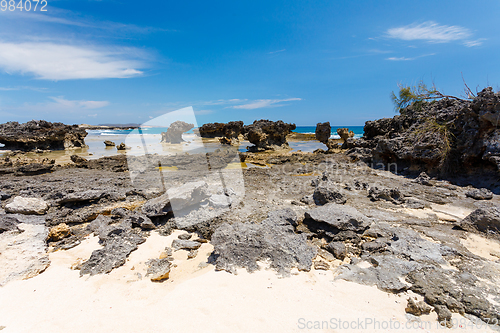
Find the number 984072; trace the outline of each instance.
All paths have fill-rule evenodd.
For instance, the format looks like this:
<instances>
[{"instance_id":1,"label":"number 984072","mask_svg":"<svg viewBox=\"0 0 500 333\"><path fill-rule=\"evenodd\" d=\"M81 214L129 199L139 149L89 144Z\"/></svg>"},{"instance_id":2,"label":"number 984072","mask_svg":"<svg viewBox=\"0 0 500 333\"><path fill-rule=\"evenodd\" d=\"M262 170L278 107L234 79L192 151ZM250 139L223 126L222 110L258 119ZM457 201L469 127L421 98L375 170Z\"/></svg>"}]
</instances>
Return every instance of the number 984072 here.
<instances>
[{"instance_id":1,"label":"number 984072","mask_svg":"<svg viewBox=\"0 0 500 333\"><path fill-rule=\"evenodd\" d=\"M21 0L17 1L13 0L0 0L0 10L3 11L47 11L47 4L48 6L47 0Z\"/></svg>"}]
</instances>

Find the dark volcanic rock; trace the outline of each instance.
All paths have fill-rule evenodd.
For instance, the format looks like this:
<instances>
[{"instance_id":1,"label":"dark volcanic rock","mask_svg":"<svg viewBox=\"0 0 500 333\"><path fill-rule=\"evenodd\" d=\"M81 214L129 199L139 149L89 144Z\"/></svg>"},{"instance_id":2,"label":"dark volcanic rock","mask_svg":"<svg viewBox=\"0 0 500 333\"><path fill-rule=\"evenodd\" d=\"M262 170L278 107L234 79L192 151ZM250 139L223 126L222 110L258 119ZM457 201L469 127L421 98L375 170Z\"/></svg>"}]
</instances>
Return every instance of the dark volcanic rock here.
<instances>
[{"instance_id":1,"label":"dark volcanic rock","mask_svg":"<svg viewBox=\"0 0 500 333\"><path fill-rule=\"evenodd\" d=\"M26 123L20 124L17 122L9 122L4 124L0 124L0 143L5 144L5 149L29 151L38 149L45 150L51 150L86 147L84 140L87 134L85 130L80 128L76 125L65 125L61 123L51 123L43 120L37 121L33 120Z\"/></svg>"},{"instance_id":2,"label":"dark volcanic rock","mask_svg":"<svg viewBox=\"0 0 500 333\"><path fill-rule=\"evenodd\" d=\"M337 143L333 140L330 139L331 133L331 127L329 122L324 122L326 123L318 123L316 127L315 134L316 139L327 146L329 152L333 148L337 147Z\"/></svg>"},{"instance_id":3,"label":"dark volcanic rock","mask_svg":"<svg viewBox=\"0 0 500 333\"><path fill-rule=\"evenodd\" d=\"M16 226L21 222L16 218L11 216L5 215L0 215L0 234L4 232L11 231L21 232L21 230Z\"/></svg>"},{"instance_id":4,"label":"dark volcanic rock","mask_svg":"<svg viewBox=\"0 0 500 333\"><path fill-rule=\"evenodd\" d=\"M310 230L319 234L331 238L341 231L347 231L362 232L369 227L371 221L365 216L352 207L333 203L328 204L305 212L305 218L303 223L307 225Z\"/></svg>"},{"instance_id":5,"label":"dark volcanic rock","mask_svg":"<svg viewBox=\"0 0 500 333\"><path fill-rule=\"evenodd\" d=\"M480 189L476 189L470 190L465 193L466 196L472 198L476 200L489 200L493 198L493 193L487 189L486 188L482 188Z\"/></svg>"},{"instance_id":6,"label":"dark volcanic rock","mask_svg":"<svg viewBox=\"0 0 500 333\"><path fill-rule=\"evenodd\" d=\"M469 231L478 231L486 233L493 233L500 237L500 209L496 205L491 207L486 207L477 209L471 213L461 221L457 224L462 228Z\"/></svg>"},{"instance_id":7,"label":"dark volcanic rock","mask_svg":"<svg viewBox=\"0 0 500 333\"><path fill-rule=\"evenodd\" d=\"M282 274L289 274L291 268L296 267L301 270L311 270L312 260L316 255L316 249L307 244L306 235L293 233L294 228L284 213L270 214L271 217L263 221L259 224L238 222L231 225L227 223L222 224L212 235L211 242L214 246L213 256L217 269L233 272L239 267L243 267L250 271L254 271L259 269L257 261L269 260L272 267Z\"/></svg>"},{"instance_id":8,"label":"dark volcanic rock","mask_svg":"<svg viewBox=\"0 0 500 333\"><path fill-rule=\"evenodd\" d=\"M414 170L420 170L445 176L452 176L480 171L492 174L500 170L500 131L497 127L500 116L500 93L496 93L489 87L479 92L473 100L465 100L446 98L434 101L411 105L395 117L365 122L363 140L357 140L353 143L355 147L348 152L349 156L374 164L381 163L385 165L392 163L396 164L398 168L410 167ZM371 149L371 159L362 154L369 153L366 148ZM361 155L360 147L365 149Z\"/></svg>"},{"instance_id":9,"label":"dark volcanic rock","mask_svg":"<svg viewBox=\"0 0 500 333\"><path fill-rule=\"evenodd\" d=\"M89 160L73 154L70 158L76 165L76 167L81 168L103 170L107 170L117 172L123 172L128 170L127 157L122 155L112 156L108 156L97 159Z\"/></svg>"},{"instance_id":10,"label":"dark volcanic rock","mask_svg":"<svg viewBox=\"0 0 500 333\"><path fill-rule=\"evenodd\" d=\"M27 165L21 166L20 167L16 169L15 174L16 176L25 175L37 175L51 172L55 169L53 164L32 163Z\"/></svg>"},{"instance_id":11,"label":"dark volcanic rock","mask_svg":"<svg viewBox=\"0 0 500 333\"><path fill-rule=\"evenodd\" d=\"M182 134L190 130L194 127L194 125L181 121L174 121L169 127L166 132L162 132L161 135L161 142L164 143L171 143L176 144L180 143L184 141L182 138Z\"/></svg>"},{"instance_id":12,"label":"dark volcanic rock","mask_svg":"<svg viewBox=\"0 0 500 333\"><path fill-rule=\"evenodd\" d=\"M138 248L138 245L144 242L146 238L144 238L125 226L123 227L118 227L112 228L105 230L108 232L103 235L104 248L93 251L91 257L81 265L80 276L87 274L91 275L109 273L115 268L121 266L125 263L126 259L130 253Z\"/></svg>"},{"instance_id":13,"label":"dark volcanic rock","mask_svg":"<svg viewBox=\"0 0 500 333\"><path fill-rule=\"evenodd\" d=\"M105 140L104 143L106 147L114 147L115 145L115 143L111 141L107 140Z\"/></svg>"},{"instance_id":14,"label":"dark volcanic rock","mask_svg":"<svg viewBox=\"0 0 500 333\"><path fill-rule=\"evenodd\" d=\"M395 188L394 189L384 188L380 189L376 187L371 187L373 188L370 188L368 197L373 201L375 201L384 200L389 201L395 204L402 204L404 201L403 195L401 193L399 189Z\"/></svg>"},{"instance_id":15,"label":"dark volcanic rock","mask_svg":"<svg viewBox=\"0 0 500 333\"><path fill-rule=\"evenodd\" d=\"M146 264L148 267L146 276L150 276L151 281L162 281L169 278L169 276L171 265L170 261L166 258L161 258L163 259L152 259L147 261Z\"/></svg>"},{"instance_id":16,"label":"dark volcanic rock","mask_svg":"<svg viewBox=\"0 0 500 333\"><path fill-rule=\"evenodd\" d=\"M347 254L346 248L343 242L337 241L333 241L328 244L326 248L330 252L338 259L343 261Z\"/></svg>"},{"instance_id":17,"label":"dark volcanic rock","mask_svg":"<svg viewBox=\"0 0 500 333\"><path fill-rule=\"evenodd\" d=\"M296 128L296 124L287 124L280 120L275 122L267 120L256 120L250 125L245 126L246 135L248 139L254 145L248 149L252 151L267 150L276 150L289 148L286 137L290 132Z\"/></svg>"},{"instance_id":18,"label":"dark volcanic rock","mask_svg":"<svg viewBox=\"0 0 500 333\"><path fill-rule=\"evenodd\" d=\"M333 202L338 204L342 204L346 203L346 199L344 194L337 189L324 186L318 186L315 190L313 194L313 199L316 205L324 205L328 203Z\"/></svg>"},{"instance_id":19,"label":"dark volcanic rock","mask_svg":"<svg viewBox=\"0 0 500 333\"><path fill-rule=\"evenodd\" d=\"M224 137L225 135L225 126L227 126L223 123L208 123L199 127L199 133L201 137L209 138Z\"/></svg>"}]
</instances>

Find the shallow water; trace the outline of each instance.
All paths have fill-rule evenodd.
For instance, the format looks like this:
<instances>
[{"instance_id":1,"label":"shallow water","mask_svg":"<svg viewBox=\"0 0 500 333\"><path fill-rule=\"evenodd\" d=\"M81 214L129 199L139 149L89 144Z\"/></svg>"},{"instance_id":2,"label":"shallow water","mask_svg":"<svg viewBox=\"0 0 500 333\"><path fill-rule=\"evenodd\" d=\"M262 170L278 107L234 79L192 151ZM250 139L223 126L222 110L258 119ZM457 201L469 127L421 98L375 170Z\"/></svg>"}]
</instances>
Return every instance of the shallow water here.
<instances>
[{"instance_id":1,"label":"shallow water","mask_svg":"<svg viewBox=\"0 0 500 333\"><path fill-rule=\"evenodd\" d=\"M170 144L160 143L161 138L161 134L149 134L141 135L136 132L120 130L121 131L109 130L88 130L88 135L85 141L89 148L83 148L53 151L41 153L27 153L26 157L33 157L54 159L59 163L70 162L70 156L75 154L90 159L95 159L107 156L114 156L119 154L136 155L152 154L167 155L186 152L193 154L199 152L212 152L224 146L214 140L214 142L201 142L200 138L192 133L187 133L182 136L186 142L179 144ZM291 141L289 144L293 151L311 152L319 148L326 149L325 145L316 141ZM104 144L105 139L111 141L118 145L123 142L131 149L124 151L119 151L114 147L106 147ZM246 152L248 147L253 145L247 141L242 141L237 149L241 152ZM4 155L6 151L0 152L0 156Z\"/></svg>"}]
</instances>

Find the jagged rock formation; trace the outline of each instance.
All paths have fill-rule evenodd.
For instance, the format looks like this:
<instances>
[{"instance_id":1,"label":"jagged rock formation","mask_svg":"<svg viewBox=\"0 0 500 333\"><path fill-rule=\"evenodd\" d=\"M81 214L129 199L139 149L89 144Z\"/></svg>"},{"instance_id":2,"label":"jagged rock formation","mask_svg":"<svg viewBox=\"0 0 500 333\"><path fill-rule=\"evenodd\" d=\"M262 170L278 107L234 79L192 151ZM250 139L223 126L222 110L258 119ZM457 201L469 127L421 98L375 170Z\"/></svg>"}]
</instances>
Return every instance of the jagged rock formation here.
<instances>
[{"instance_id":1,"label":"jagged rock formation","mask_svg":"<svg viewBox=\"0 0 500 333\"><path fill-rule=\"evenodd\" d=\"M296 124L288 124L280 120L275 122L268 120L256 120L250 125L244 127L247 139L254 145L249 148L250 151L275 150L285 149L289 148L288 142L286 141L286 137L290 132L296 128Z\"/></svg>"},{"instance_id":2,"label":"jagged rock formation","mask_svg":"<svg viewBox=\"0 0 500 333\"><path fill-rule=\"evenodd\" d=\"M161 142L164 143L170 143L177 144L185 141L182 138L182 134L190 130L194 127L194 125L181 121L174 121L169 127L166 132L162 132L161 135Z\"/></svg>"},{"instance_id":3,"label":"jagged rock formation","mask_svg":"<svg viewBox=\"0 0 500 333\"><path fill-rule=\"evenodd\" d=\"M105 140L104 143L106 147L114 147L116 144L114 142L107 140Z\"/></svg>"},{"instance_id":4,"label":"jagged rock formation","mask_svg":"<svg viewBox=\"0 0 500 333\"><path fill-rule=\"evenodd\" d=\"M316 127L315 133L316 139L327 146L328 150L328 152L332 151L333 148L337 147L337 143L334 140L330 139L331 133L331 127L329 122L324 122L326 123L318 123Z\"/></svg>"},{"instance_id":5,"label":"jagged rock formation","mask_svg":"<svg viewBox=\"0 0 500 333\"><path fill-rule=\"evenodd\" d=\"M290 273L291 268L296 267L301 270L310 270L312 265L312 259L316 256L317 250L308 244L304 234L294 234L294 229L297 219L295 213L290 210L271 212L266 220L259 223L236 223L232 224L224 223L216 230L212 236L211 242L214 246L215 262L217 269L235 272L236 268L245 268L251 272L259 269L257 262L261 260L269 260L272 267L282 274L286 275Z\"/></svg>"},{"instance_id":6,"label":"jagged rock formation","mask_svg":"<svg viewBox=\"0 0 500 333\"><path fill-rule=\"evenodd\" d=\"M337 130L337 134L340 136L343 141L342 149L347 147L347 140L350 138L354 137L354 132L349 130L348 128L338 128Z\"/></svg>"},{"instance_id":7,"label":"jagged rock formation","mask_svg":"<svg viewBox=\"0 0 500 333\"><path fill-rule=\"evenodd\" d=\"M472 172L480 170L494 172L500 170L500 128L498 127L500 118L500 93L494 93L490 86L484 89L472 100L467 100L444 98L440 100L410 105L395 117L366 122L364 129L364 137L359 140L348 139L346 144L350 149L347 154L355 159L370 163L397 163L399 170L409 166L412 170L426 171L430 173L451 174Z\"/></svg>"},{"instance_id":8,"label":"jagged rock formation","mask_svg":"<svg viewBox=\"0 0 500 333\"><path fill-rule=\"evenodd\" d=\"M241 121L231 121L226 124L222 123L210 123L202 125L199 129L200 136L207 138L219 138L220 142L224 144L237 145L239 144L239 135L244 134L244 123Z\"/></svg>"},{"instance_id":9,"label":"jagged rock formation","mask_svg":"<svg viewBox=\"0 0 500 333\"><path fill-rule=\"evenodd\" d=\"M80 128L76 125L67 125L60 123L52 123L42 120L34 120L21 124L17 122L8 122L0 125L0 143L4 144L6 149L28 151L39 149L44 150L54 150L74 148L82 148L86 147L84 139L88 133L84 129Z\"/></svg>"}]
</instances>

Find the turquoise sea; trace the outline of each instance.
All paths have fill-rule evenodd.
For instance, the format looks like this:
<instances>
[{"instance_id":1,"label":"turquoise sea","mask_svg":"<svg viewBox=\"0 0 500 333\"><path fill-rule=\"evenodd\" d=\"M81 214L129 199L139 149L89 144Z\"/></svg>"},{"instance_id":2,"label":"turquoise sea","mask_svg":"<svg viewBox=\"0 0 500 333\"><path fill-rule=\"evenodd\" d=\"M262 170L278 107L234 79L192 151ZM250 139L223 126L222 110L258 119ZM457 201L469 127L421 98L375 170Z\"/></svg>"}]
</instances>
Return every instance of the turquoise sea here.
<instances>
[{"instance_id":1,"label":"turquoise sea","mask_svg":"<svg viewBox=\"0 0 500 333\"><path fill-rule=\"evenodd\" d=\"M88 130L89 136L97 136L95 135L103 136L107 136L126 135L133 131L131 130ZM342 127L346 127L355 133L355 138L363 137L363 126L336 126L331 128L331 138L340 138L337 134L337 129ZM166 131L166 128L160 127L153 127L149 128L141 128L142 133L151 135L160 134ZM315 133L316 126L297 126L293 132L300 133L311 134ZM192 133L192 129L191 131L186 133Z\"/></svg>"}]
</instances>

